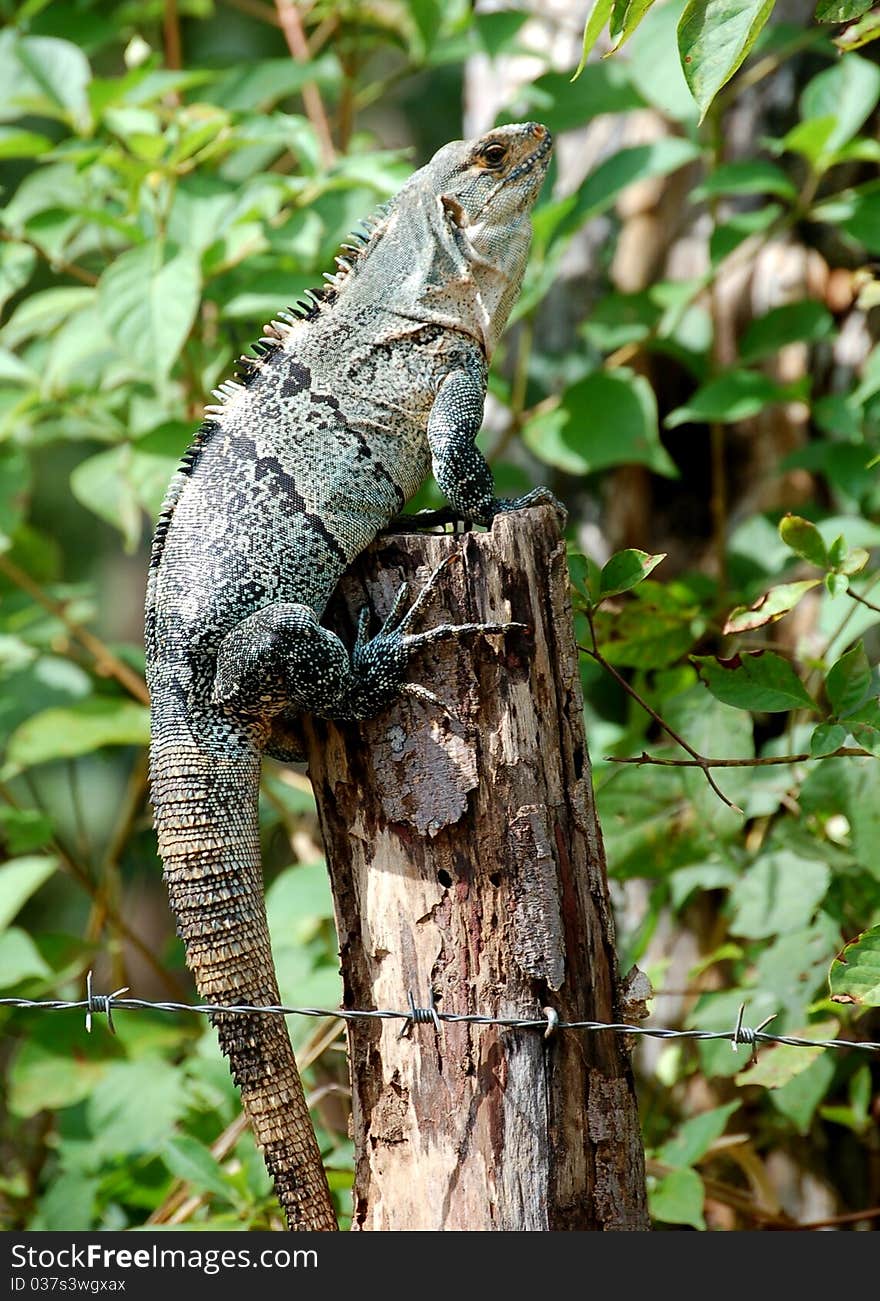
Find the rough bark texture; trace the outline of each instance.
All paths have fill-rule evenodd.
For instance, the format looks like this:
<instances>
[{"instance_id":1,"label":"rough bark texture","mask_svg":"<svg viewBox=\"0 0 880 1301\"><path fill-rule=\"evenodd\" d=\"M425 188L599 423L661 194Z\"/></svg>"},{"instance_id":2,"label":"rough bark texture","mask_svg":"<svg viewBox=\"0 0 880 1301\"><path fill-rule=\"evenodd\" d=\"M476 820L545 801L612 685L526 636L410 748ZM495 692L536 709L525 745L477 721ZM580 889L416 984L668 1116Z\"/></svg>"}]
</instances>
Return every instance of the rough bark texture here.
<instances>
[{"instance_id":1,"label":"rough bark texture","mask_svg":"<svg viewBox=\"0 0 880 1301\"><path fill-rule=\"evenodd\" d=\"M592 797L564 550L551 508L498 517L490 534L392 536L368 551L344 585L334 616L337 630L351 638L357 610L367 601L382 618L403 578L416 593L430 571L452 551L462 559L448 570L423 625L510 619L528 625L529 631L440 643L414 656L411 676L446 700L456 718L411 697L361 727L309 720L307 744L335 899L347 1007L405 1008L410 990L421 1007L432 993L439 1011L530 1017L551 1005L563 1020L617 1018L616 968L602 844ZM365 1230L630 1230L647 1228L643 1158L632 1076L621 1036L570 1031L553 1034L444 1023L438 1036L432 1024L417 1024L400 1038L401 1021L350 1023L353 1120L357 1157L353 1228Z\"/></svg>"}]
</instances>

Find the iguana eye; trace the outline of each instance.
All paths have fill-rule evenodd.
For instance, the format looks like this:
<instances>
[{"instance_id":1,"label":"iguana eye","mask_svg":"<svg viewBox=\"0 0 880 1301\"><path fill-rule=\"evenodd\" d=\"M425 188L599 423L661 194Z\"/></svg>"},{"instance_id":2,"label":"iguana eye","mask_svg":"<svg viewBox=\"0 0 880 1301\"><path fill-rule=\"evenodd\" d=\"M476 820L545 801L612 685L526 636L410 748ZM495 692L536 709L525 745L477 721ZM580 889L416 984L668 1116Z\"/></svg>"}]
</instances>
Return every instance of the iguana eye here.
<instances>
[{"instance_id":1,"label":"iguana eye","mask_svg":"<svg viewBox=\"0 0 880 1301\"><path fill-rule=\"evenodd\" d=\"M507 155L507 147L501 143L495 142L486 146L482 152L482 156L486 164L493 169L498 168L504 163Z\"/></svg>"}]
</instances>

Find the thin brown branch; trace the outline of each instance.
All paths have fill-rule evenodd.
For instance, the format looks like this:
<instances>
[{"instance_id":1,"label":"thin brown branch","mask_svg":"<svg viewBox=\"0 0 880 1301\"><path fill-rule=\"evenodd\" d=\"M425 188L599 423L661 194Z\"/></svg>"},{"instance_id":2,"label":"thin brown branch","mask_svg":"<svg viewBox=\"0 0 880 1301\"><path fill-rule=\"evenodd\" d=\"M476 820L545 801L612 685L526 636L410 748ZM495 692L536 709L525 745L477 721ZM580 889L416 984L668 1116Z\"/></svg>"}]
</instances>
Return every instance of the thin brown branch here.
<instances>
[{"instance_id":1,"label":"thin brown branch","mask_svg":"<svg viewBox=\"0 0 880 1301\"><path fill-rule=\"evenodd\" d=\"M317 135L324 165L328 166L332 164L336 156L328 119L319 88L314 81L308 81L303 86L301 92L306 113ZM292 57L301 64L307 64L311 57L308 43L299 13L293 0L275 0L275 6L283 33Z\"/></svg>"},{"instance_id":2,"label":"thin brown branch","mask_svg":"<svg viewBox=\"0 0 880 1301\"><path fill-rule=\"evenodd\" d=\"M880 607L854 591L852 589L848 589L847 594L855 601L863 605L871 610L880 614Z\"/></svg>"},{"instance_id":3,"label":"thin brown branch","mask_svg":"<svg viewBox=\"0 0 880 1301\"><path fill-rule=\"evenodd\" d=\"M50 613L61 621L69 633L93 658L96 672L101 676L114 678L137 700L144 704L149 704L149 694L143 678L116 656L102 640L71 618L66 609L65 603L49 596L35 580L5 555L0 555L0 572Z\"/></svg>"},{"instance_id":4,"label":"thin brown branch","mask_svg":"<svg viewBox=\"0 0 880 1301\"><path fill-rule=\"evenodd\" d=\"M878 757L870 751L859 747L842 746L827 755L815 756L805 752L794 754L756 758L708 758L701 756L689 759L669 758L649 755L645 750L638 756L623 757L605 756L605 761L610 763L638 765L649 764L657 766L713 768L747 768L776 765L788 765L812 760L846 756L863 757Z\"/></svg>"},{"instance_id":5,"label":"thin brown branch","mask_svg":"<svg viewBox=\"0 0 880 1301\"><path fill-rule=\"evenodd\" d=\"M598 663L622 688L693 760L693 765L701 769L710 787L726 806L741 814L743 810L727 797L717 784L711 774L710 767L705 758L701 755L654 710L648 703L601 653L598 647L592 615L588 610L587 615L593 644L592 649L578 644L578 649Z\"/></svg>"},{"instance_id":6,"label":"thin brown branch","mask_svg":"<svg viewBox=\"0 0 880 1301\"><path fill-rule=\"evenodd\" d=\"M51 254L40 245L24 234L16 234L4 229L0 229L0 239L9 242L23 244L32 249L57 273L65 274L91 287L98 284L98 276L76 264L68 262Z\"/></svg>"},{"instance_id":7,"label":"thin brown branch","mask_svg":"<svg viewBox=\"0 0 880 1301\"><path fill-rule=\"evenodd\" d=\"M182 66L182 47L177 0L164 0L163 29L165 63L167 68L174 70L180 70Z\"/></svg>"}]
</instances>

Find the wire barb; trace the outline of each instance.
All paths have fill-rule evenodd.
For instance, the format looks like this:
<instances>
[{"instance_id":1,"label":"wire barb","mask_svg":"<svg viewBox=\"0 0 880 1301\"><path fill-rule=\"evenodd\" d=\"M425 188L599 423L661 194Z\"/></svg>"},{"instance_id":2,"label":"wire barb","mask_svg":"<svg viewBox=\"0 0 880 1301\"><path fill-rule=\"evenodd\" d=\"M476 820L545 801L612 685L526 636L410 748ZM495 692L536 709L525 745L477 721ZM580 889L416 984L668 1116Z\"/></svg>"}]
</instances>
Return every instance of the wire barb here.
<instances>
[{"instance_id":1,"label":"wire barb","mask_svg":"<svg viewBox=\"0 0 880 1301\"><path fill-rule=\"evenodd\" d=\"M750 1062L755 1062L757 1055L758 1036L762 1034L766 1026L775 1019L778 1014L774 1013L767 1017L754 1029L744 1026L743 1021L745 1009L744 1003L739 1006L736 1023L731 1040L731 1048L736 1053L740 1045L745 1044L751 1046Z\"/></svg>"},{"instance_id":2,"label":"wire barb","mask_svg":"<svg viewBox=\"0 0 880 1301\"><path fill-rule=\"evenodd\" d=\"M435 1004L433 990L429 990L429 1005L425 1007L417 1007L412 991L408 992L409 1013L397 1038L402 1038L410 1034L413 1024L420 1024L433 1023L436 1035L440 1035L442 1031L441 1019Z\"/></svg>"},{"instance_id":3,"label":"wire barb","mask_svg":"<svg viewBox=\"0 0 880 1301\"><path fill-rule=\"evenodd\" d=\"M112 993L104 995L94 993L92 987L93 974L91 970L87 973L86 982L86 1007L85 1026L87 1033L91 1033L93 1014L106 1014L108 1028L111 1034L116 1034L112 1016L112 1006L113 1000L129 992L129 987L122 987Z\"/></svg>"}]
</instances>

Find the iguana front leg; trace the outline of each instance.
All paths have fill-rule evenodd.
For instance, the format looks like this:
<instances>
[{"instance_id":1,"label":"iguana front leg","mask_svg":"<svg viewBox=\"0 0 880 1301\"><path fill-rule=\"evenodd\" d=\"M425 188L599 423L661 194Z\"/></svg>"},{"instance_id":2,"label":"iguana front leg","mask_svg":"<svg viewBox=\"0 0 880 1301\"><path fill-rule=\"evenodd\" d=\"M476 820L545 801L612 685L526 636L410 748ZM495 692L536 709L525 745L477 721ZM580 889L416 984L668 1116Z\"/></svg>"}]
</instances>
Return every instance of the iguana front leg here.
<instances>
[{"instance_id":1,"label":"iguana front leg","mask_svg":"<svg viewBox=\"0 0 880 1301\"><path fill-rule=\"evenodd\" d=\"M518 498L497 498L491 469L474 441L482 423L485 389L467 370L456 370L445 377L440 386L429 417L427 431L435 480L452 507L468 519L489 526L496 514L544 503L552 503L564 524L568 516L565 508L547 487L539 487Z\"/></svg>"},{"instance_id":2,"label":"iguana front leg","mask_svg":"<svg viewBox=\"0 0 880 1301\"><path fill-rule=\"evenodd\" d=\"M453 555L436 568L414 602L405 609L406 584L400 588L392 608L376 637L368 637L368 610L362 611L352 656L334 633L320 625L314 610L302 604L277 602L249 614L223 638L218 654L212 701L237 714L271 719L288 712L305 712L342 720L363 719L375 715L404 691L434 702L433 694L407 681L408 660L414 649L440 640L472 634L503 634L524 627L518 623L442 624L418 633L409 631L445 568L455 559ZM266 752L285 761L298 756L270 735Z\"/></svg>"}]
</instances>

